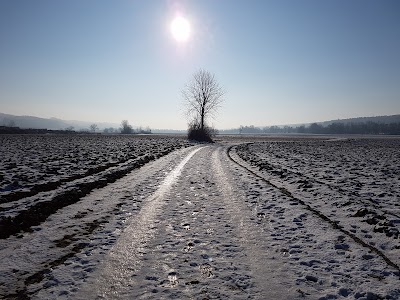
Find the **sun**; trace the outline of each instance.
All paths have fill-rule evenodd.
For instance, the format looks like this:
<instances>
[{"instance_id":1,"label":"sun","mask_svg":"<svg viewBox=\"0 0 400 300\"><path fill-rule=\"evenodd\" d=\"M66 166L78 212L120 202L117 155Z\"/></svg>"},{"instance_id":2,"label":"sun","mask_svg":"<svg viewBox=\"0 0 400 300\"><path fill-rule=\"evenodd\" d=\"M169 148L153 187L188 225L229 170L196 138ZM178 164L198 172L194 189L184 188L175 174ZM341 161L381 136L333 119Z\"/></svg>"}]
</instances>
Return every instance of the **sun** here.
<instances>
[{"instance_id":1,"label":"sun","mask_svg":"<svg viewBox=\"0 0 400 300\"><path fill-rule=\"evenodd\" d=\"M170 25L170 28L172 35L176 41L180 42L184 42L188 40L190 36L191 30L190 24L188 20L182 16L178 16L173 19L173 20Z\"/></svg>"}]
</instances>

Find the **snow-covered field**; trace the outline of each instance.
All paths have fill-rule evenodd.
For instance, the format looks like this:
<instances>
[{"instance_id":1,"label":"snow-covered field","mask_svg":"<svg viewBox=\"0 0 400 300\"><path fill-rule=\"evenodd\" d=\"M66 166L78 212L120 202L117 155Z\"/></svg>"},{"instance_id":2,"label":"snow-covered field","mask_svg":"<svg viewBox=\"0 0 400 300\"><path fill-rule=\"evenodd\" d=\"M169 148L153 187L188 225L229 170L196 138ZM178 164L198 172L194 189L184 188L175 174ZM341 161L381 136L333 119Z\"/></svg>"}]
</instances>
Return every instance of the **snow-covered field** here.
<instances>
[{"instance_id":1,"label":"snow-covered field","mask_svg":"<svg viewBox=\"0 0 400 300\"><path fill-rule=\"evenodd\" d=\"M2 199L16 200L36 193L53 189L64 183L92 175L134 159L151 160L166 154L178 148L189 145L182 139L163 137L120 135L11 135L0 135L0 152L1 156L0 167L0 190Z\"/></svg>"},{"instance_id":2,"label":"snow-covered field","mask_svg":"<svg viewBox=\"0 0 400 300\"><path fill-rule=\"evenodd\" d=\"M399 241L400 219L400 139L390 138L363 139L301 138L275 138L249 143L255 138L243 139L227 138L214 145L193 145L179 138L102 136L104 137L0 136L3 142L0 146L2 179L0 197L0 298L13 299L400 299L400 246Z\"/></svg>"},{"instance_id":3,"label":"snow-covered field","mask_svg":"<svg viewBox=\"0 0 400 300\"><path fill-rule=\"evenodd\" d=\"M394 300L400 298L400 183L400 138L364 139L332 139L260 142L242 144L232 148L232 156L235 160L272 187L279 190L291 201L306 209L307 213L299 216L293 215L292 224L301 227L305 218L310 215L318 216L322 224L330 224L338 234L331 248L336 250L327 257L325 253L314 253L309 262L304 261L304 255L299 255L296 249L287 248L288 258L308 266L312 274L320 273L322 277L317 280L332 280L336 277L347 278L349 284L358 276L362 275L370 286L370 290L381 291L376 293ZM271 219L271 210L275 205L266 205L260 201L259 191L253 191L247 196L252 198L251 205L264 217ZM347 270L340 265L341 256L355 261ZM306 235L296 235L296 239L305 239ZM355 250L355 246L363 248L361 253ZM301 247L300 253L304 253L304 243ZM352 290L357 290L357 286L353 283ZM321 243L327 237L320 237ZM316 242L316 249L320 242Z\"/></svg>"},{"instance_id":4,"label":"snow-covered field","mask_svg":"<svg viewBox=\"0 0 400 300\"><path fill-rule=\"evenodd\" d=\"M21 231L30 231L32 226L38 225L57 210L76 202L81 198L95 189L100 188L124 176L131 171L149 162L180 148L190 146L184 139L165 137L112 135L107 136L101 135L0 135L0 238L4 238Z\"/></svg>"}]
</instances>

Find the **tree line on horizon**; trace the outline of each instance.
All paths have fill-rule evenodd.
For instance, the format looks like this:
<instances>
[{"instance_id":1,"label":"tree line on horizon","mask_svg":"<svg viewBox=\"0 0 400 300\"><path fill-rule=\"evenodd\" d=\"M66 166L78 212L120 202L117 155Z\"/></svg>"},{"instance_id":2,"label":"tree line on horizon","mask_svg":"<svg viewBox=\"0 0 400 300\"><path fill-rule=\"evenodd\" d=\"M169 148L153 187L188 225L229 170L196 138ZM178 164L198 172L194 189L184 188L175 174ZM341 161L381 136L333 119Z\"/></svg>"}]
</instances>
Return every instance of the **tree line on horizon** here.
<instances>
[{"instance_id":1,"label":"tree line on horizon","mask_svg":"<svg viewBox=\"0 0 400 300\"><path fill-rule=\"evenodd\" d=\"M148 127L145 128L139 127L135 129L131 126L127 120L122 120L120 128L113 128L113 127L102 129L104 130L100 131L98 125L94 123L90 125L89 129L81 129L76 131L72 125L64 129L52 130L44 128L40 129L36 128L21 128L17 126L16 122L12 120L12 122L6 122L8 124L0 125L0 134L44 134L48 133L61 134L74 134L72 133L81 134L89 133L120 134L151 134L152 132L150 128Z\"/></svg>"},{"instance_id":2,"label":"tree line on horizon","mask_svg":"<svg viewBox=\"0 0 400 300\"><path fill-rule=\"evenodd\" d=\"M400 122L392 123L381 123L369 121L368 122L358 123L351 123L335 122L325 126L321 125L317 123L313 123L308 126L303 125L299 126L284 126L256 127L252 125L250 126L241 126L233 132L226 131L222 131L222 133L256 134L284 133L293 134L365 134L372 134L377 135L381 134L388 135L400 135Z\"/></svg>"}]
</instances>

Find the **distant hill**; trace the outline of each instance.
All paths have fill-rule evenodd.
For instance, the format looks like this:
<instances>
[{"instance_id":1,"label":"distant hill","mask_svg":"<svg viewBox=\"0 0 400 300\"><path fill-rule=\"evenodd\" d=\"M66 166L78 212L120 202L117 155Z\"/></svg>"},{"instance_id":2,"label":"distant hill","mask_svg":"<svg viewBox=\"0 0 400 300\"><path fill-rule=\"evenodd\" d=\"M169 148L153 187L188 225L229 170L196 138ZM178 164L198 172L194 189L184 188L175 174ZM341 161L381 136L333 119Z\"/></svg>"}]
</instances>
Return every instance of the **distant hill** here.
<instances>
[{"instance_id":1,"label":"distant hill","mask_svg":"<svg viewBox=\"0 0 400 300\"><path fill-rule=\"evenodd\" d=\"M219 131L220 133L229 134L247 133L248 134L283 133L305 133L309 132L308 128L316 129L316 125L323 128L331 127L332 133L339 131L348 131L364 133L365 132L372 132L376 131L386 133L388 132L398 134L399 130L397 128L400 123L400 114L395 115L370 117L361 117L345 119L340 119L327 121L298 124L293 124L273 126L259 127L251 125L249 126L242 126L239 128L228 129ZM337 123L344 127L344 129L337 128ZM376 124L374 126L368 123ZM374 127L374 129L365 127ZM309 133L315 133L314 131Z\"/></svg>"},{"instance_id":2,"label":"distant hill","mask_svg":"<svg viewBox=\"0 0 400 300\"><path fill-rule=\"evenodd\" d=\"M333 123L340 123L347 124L351 123L355 124L371 122L378 123L389 124L396 123L400 123L400 114L396 114L398 115L383 116L367 117L361 117L345 119L332 120L330 121L318 122L316 123L325 126L327 126Z\"/></svg>"},{"instance_id":3,"label":"distant hill","mask_svg":"<svg viewBox=\"0 0 400 300\"><path fill-rule=\"evenodd\" d=\"M63 120L55 118L43 118L31 116L17 116L8 114L0 113L0 126L16 126L22 128L44 129L55 130L61 130L73 127L74 130L78 130L89 129L90 125L94 123L98 126L99 130L112 127L115 128L119 128L121 124L102 122L95 122L75 121Z\"/></svg>"}]
</instances>

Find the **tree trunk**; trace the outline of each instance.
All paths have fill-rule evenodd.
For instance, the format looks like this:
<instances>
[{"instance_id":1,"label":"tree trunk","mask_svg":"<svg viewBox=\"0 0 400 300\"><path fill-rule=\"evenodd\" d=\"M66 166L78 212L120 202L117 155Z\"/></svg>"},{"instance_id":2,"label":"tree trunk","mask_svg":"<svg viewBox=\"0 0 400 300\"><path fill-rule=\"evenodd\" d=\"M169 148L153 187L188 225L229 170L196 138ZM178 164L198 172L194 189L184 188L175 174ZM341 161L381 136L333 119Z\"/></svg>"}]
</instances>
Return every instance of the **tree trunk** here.
<instances>
[{"instance_id":1,"label":"tree trunk","mask_svg":"<svg viewBox=\"0 0 400 300\"><path fill-rule=\"evenodd\" d=\"M201 130L204 131L204 126L205 124L204 125L205 117L205 107L208 101L207 102L207 97L205 93L204 89L202 89L202 99L201 116Z\"/></svg>"},{"instance_id":2,"label":"tree trunk","mask_svg":"<svg viewBox=\"0 0 400 300\"><path fill-rule=\"evenodd\" d=\"M204 106L202 107L201 116L201 125L200 123L201 127L202 132L204 129Z\"/></svg>"}]
</instances>

